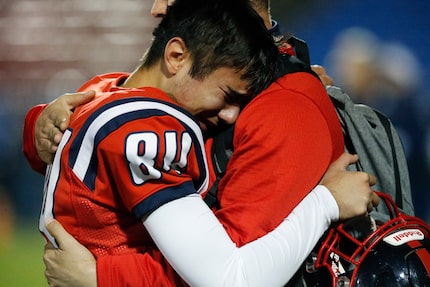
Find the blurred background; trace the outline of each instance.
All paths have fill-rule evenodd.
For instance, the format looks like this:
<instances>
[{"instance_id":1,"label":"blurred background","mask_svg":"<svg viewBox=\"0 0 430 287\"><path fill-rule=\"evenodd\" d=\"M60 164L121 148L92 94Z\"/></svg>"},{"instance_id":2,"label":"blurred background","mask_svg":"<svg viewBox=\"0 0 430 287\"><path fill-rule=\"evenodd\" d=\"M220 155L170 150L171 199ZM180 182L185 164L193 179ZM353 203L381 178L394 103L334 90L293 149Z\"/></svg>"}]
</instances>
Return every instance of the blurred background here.
<instances>
[{"instance_id":1,"label":"blurred background","mask_svg":"<svg viewBox=\"0 0 430 287\"><path fill-rule=\"evenodd\" d=\"M43 241L37 229L39 208L42 200L43 177L30 169L21 152L23 120L28 109L37 104L49 102L63 93L74 91L85 81L96 74L114 71L132 71L149 44L151 30L159 22L150 16L151 0L0 0L0 286L47 286L43 274L44 269L42 261ZM285 0L272 0L272 15L279 23L284 33L292 33L308 42L313 63L323 65L334 80L358 102L366 103L380 110L389 116L401 135L407 154L417 215L430 223L430 37L429 0L407 0L334 0L330 1L312 0L291 1Z\"/></svg>"}]
</instances>

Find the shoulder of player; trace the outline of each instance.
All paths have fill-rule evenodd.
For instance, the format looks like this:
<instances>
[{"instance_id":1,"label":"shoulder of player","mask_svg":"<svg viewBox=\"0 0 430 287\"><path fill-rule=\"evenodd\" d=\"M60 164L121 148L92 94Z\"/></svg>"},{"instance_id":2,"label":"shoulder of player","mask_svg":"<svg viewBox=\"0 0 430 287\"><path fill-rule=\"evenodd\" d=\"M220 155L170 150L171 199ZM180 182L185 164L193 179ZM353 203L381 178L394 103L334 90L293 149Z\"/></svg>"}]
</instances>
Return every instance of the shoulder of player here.
<instances>
[{"instance_id":1,"label":"shoulder of player","mask_svg":"<svg viewBox=\"0 0 430 287\"><path fill-rule=\"evenodd\" d=\"M293 73L289 73L281 77L274 82L272 85L278 89L289 90L293 89L296 90L302 90L306 89L307 90L312 89L321 90L325 90L323 85L319 79L314 75L310 73L306 72L297 72Z\"/></svg>"},{"instance_id":2,"label":"shoulder of player","mask_svg":"<svg viewBox=\"0 0 430 287\"><path fill-rule=\"evenodd\" d=\"M317 95L322 96L320 95L326 96L327 94L325 88L321 82L313 75L309 73L305 72L296 72L294 73L286 74L274 82L265 90L260 93L256 98L251 101L251 103L260 101L265 102L270 101L278 96L280 97L301 95L312 98Z\"/></svg>"},{"instance_id":3,"label":"shoulder of player","mask_svg":"<svg viewBox=\"0 0 430 287\"><path fill-rule=\"evenodd\" d=\"M326 98L324 101L328 99L327 93L323 85L315 76L305 72L297 72L285 75L273 83L265 90L258 95L250 102L244 110L249 109L259 109L263 106L270 107L280 105L295 105L294 101L290 100L293 96L296 100L298 97L314 101L320 101L320 98Z\"/></svg>"},{"instance_id":4,"label":"shoulder of player","mask_svg":"<svg viewBox=\"0 0 430 287\"><path fill-rule=\"evenodd\" d=\"M186 111L168 101L142 96L142 93L135 92L124 94L120 92L114 92L112 93L106 93L98 104L91 107L80 109L74 117L74 121L70 124L72 129L78 129L81 136L85 135L108 135L114 132L118 135L118 133L129 133L134 131L149 130L162 134L164 131L175 130L186 130L191 134L201 137L201 131L199 125L191 115Z\"/></svg>"},{"instance_id":5,"label":"shoulder of player","mask_svg":"<svg viewBox=\"0 0 430 287\"><path fill-rule=\"evenodd\" d=\"M129 73L118 72L116 73L109 73L97 75L82 85L78 90L79 92L84 91L92 90L101 91L106 91L111 88L116 86L125 79L129 76Z\"/></svg>"},{"instance_id":6,"label":"shoulder of player","mask_svg":"<svg viewBox=\"0 0 430 287\"><path fill-rule=\"evenodd\" d=\"M179 106L164 93L158 89L149 87L123 90L119 88L110 90L110 91L101 95L101 98L98 104L92 108L91 117L94 118L101 116L112 118L120 116L125 117L128 115L131 119L145 119L154 116L165 116L175 118L180 120L193 119L192 115L186 110Z\"/></svg>"}]
</instances>

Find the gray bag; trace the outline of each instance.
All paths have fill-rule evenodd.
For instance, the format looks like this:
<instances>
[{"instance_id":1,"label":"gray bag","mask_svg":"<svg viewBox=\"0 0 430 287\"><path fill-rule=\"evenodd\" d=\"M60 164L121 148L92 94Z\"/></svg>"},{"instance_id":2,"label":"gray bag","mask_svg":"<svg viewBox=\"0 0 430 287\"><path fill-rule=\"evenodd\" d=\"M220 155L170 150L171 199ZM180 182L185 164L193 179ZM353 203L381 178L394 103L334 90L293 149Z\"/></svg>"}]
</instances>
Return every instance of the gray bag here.
<instances>
[{"instance_id":1,"label":"gray bag","mask_svg":"<svg viewBox=\"0 0 430 287\"><path fill-rule=\"evenodd\" d=\"M327 91L330 96L338 114L343 130L345 142L345 150L350 153L359 155L359 163L350 166L350 170L359 170L367 172L374 175L377 179L377 184L371 188L389 194L393 199L398 207L404 212L410 215L414 215L414 209L412 199L408 167L402 143L397 133L390 120L384 115L378 111L368 106L361 104L355 104L346 93L343 92L339 87L327 87ZM386 207L381 205L372 215L377 219L384 220L389 219Z\"/></svg>"}]
</instances>

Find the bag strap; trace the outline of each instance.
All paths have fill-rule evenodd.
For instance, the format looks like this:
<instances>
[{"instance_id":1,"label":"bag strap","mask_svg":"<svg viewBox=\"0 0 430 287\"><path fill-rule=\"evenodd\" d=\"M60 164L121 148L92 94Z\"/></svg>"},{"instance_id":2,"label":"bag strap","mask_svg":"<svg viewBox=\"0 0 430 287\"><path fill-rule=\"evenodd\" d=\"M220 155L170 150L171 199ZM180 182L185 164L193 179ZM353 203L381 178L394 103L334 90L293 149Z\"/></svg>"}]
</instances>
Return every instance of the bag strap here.
<instances>
[{"instance_id":1,"label":"bag strap","mask_svg":"<svg viewBox=\"0 0 430 287\"><path fill-rule=\"evenodd\" d=\"M213 141L212 151L212 161L216 176L216 180L212 186L208 191L204 199L205 203L211 208L219 208L219 202L217 197L218 189L218 185L220 181L225 174L227 167L227 165L233 151L233 144L234 124L226 130L222 132L215 137Z\"/></svg>"},{"instance_id":2,"label":"bag strap","mask_svg":"<svg viewBox=\"0 0 430 287\"><path fill-rule=\"evenodd\" d=\"M387 133L391 148L392 154L394 171L396 190L396 204L401 210L403 207L402 193L401 186L399 168L397 158L395 151L395 148L393 136L391 128L391 124L388 118L383 115L383 114L376 110L374 110L379 119Z\"/></svg>"},{"instance_id":3,"label":"bag strap","mask_svg":"<svg viewBox=\"0 0 430 287\"><path fill-rule=\"evenodd\" d=\"M291 45L293 47L295 51L296 57L306 64L308 66L310 66L311 61L310 60L310 56L308 47L306 42L303 40L294 36L291 36L291 37L287 39L287 43Z\"/></svg>"}]
</instances>

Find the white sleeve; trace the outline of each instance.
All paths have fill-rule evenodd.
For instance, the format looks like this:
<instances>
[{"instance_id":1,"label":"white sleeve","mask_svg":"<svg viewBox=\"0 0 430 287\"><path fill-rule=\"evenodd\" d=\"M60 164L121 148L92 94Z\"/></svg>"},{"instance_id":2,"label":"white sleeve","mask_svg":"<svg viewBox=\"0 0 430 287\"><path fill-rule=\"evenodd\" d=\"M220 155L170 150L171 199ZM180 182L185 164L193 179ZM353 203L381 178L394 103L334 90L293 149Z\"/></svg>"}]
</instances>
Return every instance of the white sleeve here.
<instances>
[{"instance_id":1,"label":"white sleeve","mask_svg":"<svg viewBox=\"0 0 430 287\"><path fill-rule=\"evenodd\" d=\"M329 191L323 186L317 186L292 212L278 227L264 236L239 248L235 244L230 238L221 224L199 195L195 194L167 203L152 213L143 223L160 249L172 266L186 282L193 286L282 286L291 278L327 228L331 222L338 219L338 207L335 200Z\"/></svg>"}]
</instances>

